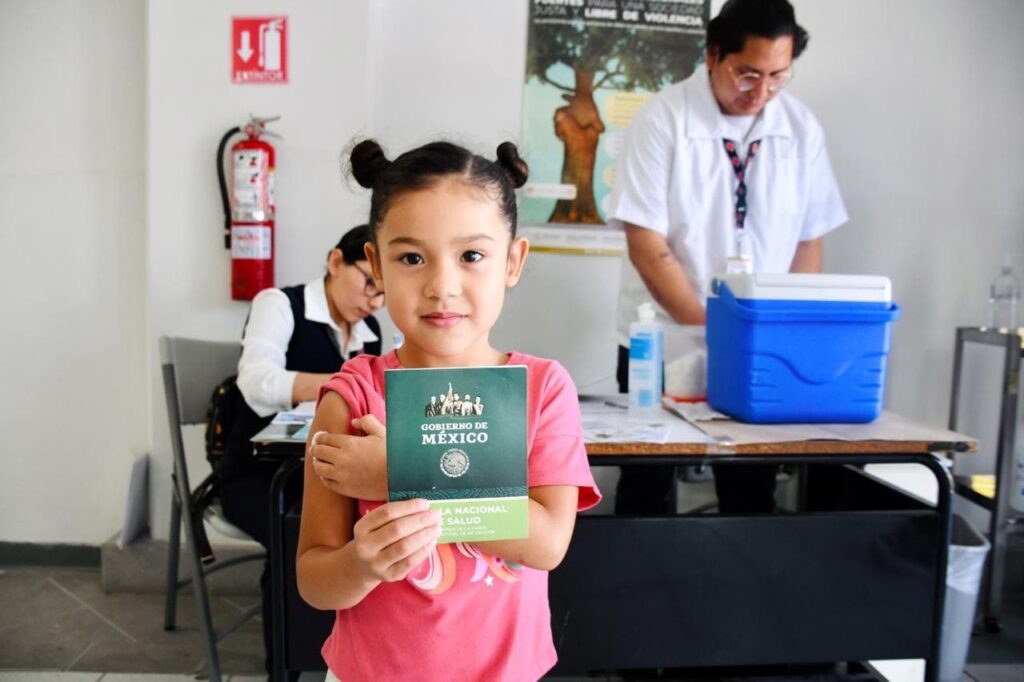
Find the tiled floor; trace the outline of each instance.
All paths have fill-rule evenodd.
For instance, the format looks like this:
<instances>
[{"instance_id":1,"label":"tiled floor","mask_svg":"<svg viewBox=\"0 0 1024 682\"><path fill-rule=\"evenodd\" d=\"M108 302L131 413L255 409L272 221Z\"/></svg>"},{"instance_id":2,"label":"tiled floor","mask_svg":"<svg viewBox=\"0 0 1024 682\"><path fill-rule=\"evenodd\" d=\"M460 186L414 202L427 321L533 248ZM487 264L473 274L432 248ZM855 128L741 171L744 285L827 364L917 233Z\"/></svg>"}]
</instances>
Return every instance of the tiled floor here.
<instances>
[{"instance_id":1,"label":"tiled floor","mask_svg":"<svg viewBox=\"0 0 1024 682\"><path fill-rule=\"evenodd\" d=\"M0 569L0 682L55 680L61 682L178 682L206 677L192 601L187 595L179 599L178 630L166 633L162 628L163 598L161 594L107 594L102 590L98 570ZM980 682L1024 681L1024 597L1005 603L1002 634L974 636L965 680ZM259 621L251 621L221 643L219 648L225 679L234 682L262 680L263 660L261 628ZM222 623L249 606L252 598L214 597L212 603L215 621ZM923 666L918 661L880 667L891 682L918 682ZM322 679L322 674L304 674L303 682ZM815 682L842 678L817 676ZM773 675L771 682L786 679Z\"/></svg>"},{"instance_id":2,"label":"tiled floor","mask_svg":"<svg viewBox=\"0 0 1024 682\"><path fill-rule=\"evenodd\" d=\"M160 594L104 593L98 570L10 570L0 574L0 670L39 669L68 671L155 672L190 674L205 671L193 602L187 593L178 601L178 629L170 632L163 631L163 600ZM258 675L263 672L263 642L259 621L250 621L222 642L219 648L222 670L233 674ZM232 597L213 597L212 602L215 622L223 623L250 605Z\"/></svg>"}]
</instances>

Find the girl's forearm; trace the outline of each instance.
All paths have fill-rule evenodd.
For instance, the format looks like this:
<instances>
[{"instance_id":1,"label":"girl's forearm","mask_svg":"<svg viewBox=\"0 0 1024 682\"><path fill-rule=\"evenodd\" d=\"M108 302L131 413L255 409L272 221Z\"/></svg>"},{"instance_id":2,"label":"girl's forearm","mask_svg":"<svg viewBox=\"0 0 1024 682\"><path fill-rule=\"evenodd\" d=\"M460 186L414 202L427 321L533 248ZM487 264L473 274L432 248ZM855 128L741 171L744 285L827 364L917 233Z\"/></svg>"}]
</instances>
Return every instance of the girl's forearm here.
<instances>
[{"instance_id":1,"label":"girl's forearm","mask_svg":"<svg viewBox=\"0 0 1024 682\"><path fill-rule=\"evenodd\" d=\"M334 548L322 546L310 548L297 559L297 582L300 593L304 600L315 608L323 610L339 610L349 608L361 602L381 581L369 579L357 568L354 543L350 542L339 548Z\"/></svg>"},{"instance_id":2,"label":"girl's forearm","mask_svg":"<svg viewBox=\"0 0 1024 682\"><path fill-rule=\"evenodd\" d=\"M529 534L526 538L474 543L481 549L495 556L539 570L552 570L560 564L569 545L575 521L575 514L566 518L564 514L555 514L537 500L529 499Z\"/></svg>"}]
</instances>

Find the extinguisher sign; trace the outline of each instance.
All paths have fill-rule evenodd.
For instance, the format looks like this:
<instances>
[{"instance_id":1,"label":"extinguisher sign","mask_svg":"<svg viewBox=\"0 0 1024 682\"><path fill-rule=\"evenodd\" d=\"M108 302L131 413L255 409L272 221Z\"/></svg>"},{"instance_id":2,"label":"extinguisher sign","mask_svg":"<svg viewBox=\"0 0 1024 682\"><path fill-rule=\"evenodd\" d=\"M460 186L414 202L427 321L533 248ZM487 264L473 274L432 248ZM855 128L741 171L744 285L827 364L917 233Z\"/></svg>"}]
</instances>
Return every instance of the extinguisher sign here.
<instances>
[{"instance_id":1,"label":"extinguisher sign","mask_svg":"<svg viewBox=\"0 0 1024 682\"><path fill-rule=\"evenodd\" d=\"M232 83L287 83L287 16L270 16L268 17L232 17Z\"/></svg>"}]
</instances>

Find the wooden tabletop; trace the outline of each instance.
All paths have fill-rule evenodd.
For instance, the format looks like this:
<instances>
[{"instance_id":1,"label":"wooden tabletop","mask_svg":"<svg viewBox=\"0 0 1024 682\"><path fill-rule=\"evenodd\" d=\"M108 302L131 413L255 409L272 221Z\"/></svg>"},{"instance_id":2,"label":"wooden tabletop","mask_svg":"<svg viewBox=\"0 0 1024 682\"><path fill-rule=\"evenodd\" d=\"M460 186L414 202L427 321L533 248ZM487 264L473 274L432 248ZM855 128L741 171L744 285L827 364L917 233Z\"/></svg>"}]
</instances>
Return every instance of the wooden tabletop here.
<instances>
[{"instance_id":1,"label":"wooden tabletop","mask_svg":"<svg viewBox=\"0 0 1024 682\"><path fill-rule=\"evenodd\" d=\"M698 422L694 425L709 437L706 442L668 442L662 443L640 442L587 442L587 453L593 456L630 456L736 454L764 455L783 454L807 455L954 452L976 452L978 441L966 435L925 425L887 411L875 421L867 424L747 424L731 420L714 420Z\"/></svg>"},{"instance_id":2,"label":"wooden tabletop","mask_svg":"<svg viewBox=\"0 0 1024 682\"><path fill-rule=\"evenodd\" d=\"M976 452L978 443L974 438L941 428L928 426L886 411L876 421L866 424L748 424L726 419L716 419L691 423L667 411L658 418L667 425L662 431L666 438L661 442L633 442L618 440L616 433L609 434L608 440L599 440L588 430L586 448L589 456L638 456L777 455L900 454L942 452ZM297 456L303 453L305 439L294 440L287 436L285 426L271 424L253 438L258 454L277 456ZM612 409L601 413L598 407L582 402L585 427L594 420L612 422L621 414Z\"/></svg>"}]
</instances>

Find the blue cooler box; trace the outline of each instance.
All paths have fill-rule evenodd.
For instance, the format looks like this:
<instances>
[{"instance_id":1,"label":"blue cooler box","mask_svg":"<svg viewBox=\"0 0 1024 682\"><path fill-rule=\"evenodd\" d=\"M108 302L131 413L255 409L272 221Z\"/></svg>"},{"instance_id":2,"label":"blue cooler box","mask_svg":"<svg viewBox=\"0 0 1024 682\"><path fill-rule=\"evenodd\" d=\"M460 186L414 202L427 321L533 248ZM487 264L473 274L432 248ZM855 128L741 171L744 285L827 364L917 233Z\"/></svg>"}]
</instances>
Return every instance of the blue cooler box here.
<instances>
[{"instance_id":1,"label":"blue cooler box","mask_svg":"<svg viewBox=\"0 0 1024 682\"><path fill-rule=\"evenodd\" d=\"M819 422L832 423L862 423L874 420L881 414L886 364L890 346L890 328L900 309L892 302L889 278L874 276L802 274L723 274L713 279L707 305L708 401L716 409L739 420L752 423Z\"/></svg>"}]
</instances>

